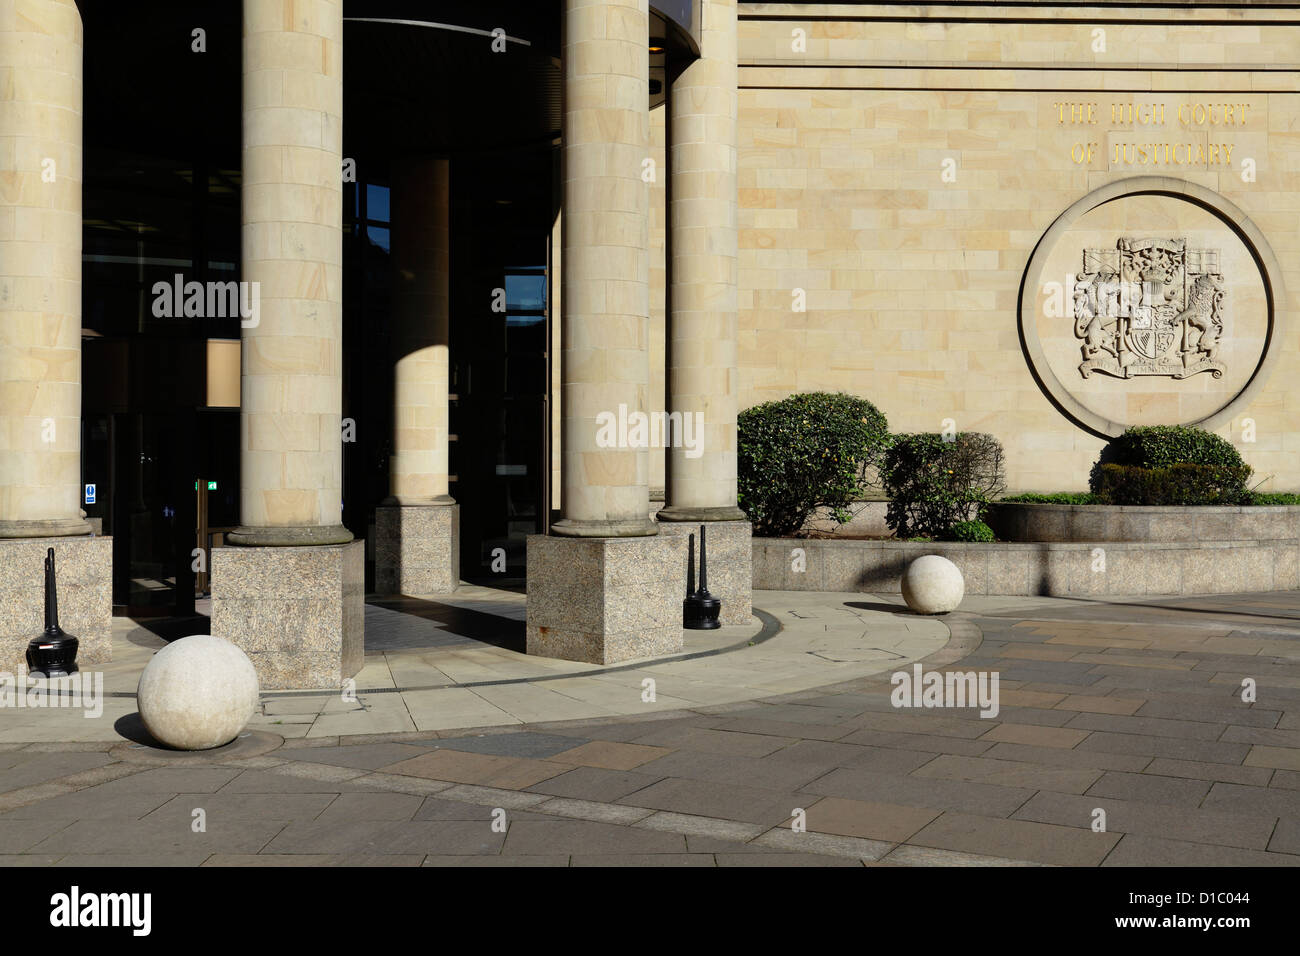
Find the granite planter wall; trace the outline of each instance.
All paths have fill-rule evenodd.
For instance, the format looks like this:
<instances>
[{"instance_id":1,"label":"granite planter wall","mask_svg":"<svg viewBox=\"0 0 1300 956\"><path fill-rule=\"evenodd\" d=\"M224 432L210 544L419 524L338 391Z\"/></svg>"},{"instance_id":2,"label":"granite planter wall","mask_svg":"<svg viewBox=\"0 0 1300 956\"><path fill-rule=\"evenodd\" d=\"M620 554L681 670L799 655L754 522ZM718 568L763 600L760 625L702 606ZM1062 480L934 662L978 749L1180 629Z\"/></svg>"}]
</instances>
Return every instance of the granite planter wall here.
<instances>
[{"instance_id":1,"label":"granite planter wall","mask_svg":"<svg viewBox=\"0 0 1300 956\"><path fill-rule=\"evenodd\" d=\"M902 572L911 561L925 554L939 554L953 561L963 572L967 594L1068 596L1209 594L1292 589L1300 588L1300 538L1242 542L1228 541L1180 542L1055 542L935 543L871 540L753 539L753 588L758 589L841 592L899 592Z\"/></svg>"},{"instance_id":2,"label":"granite planter wall","mask_svg":"<svg viewBox=\"0 0 1300 956\"><path fill-rule=\"evenodd\" d=\"M1001 502L989 506L986 521L1001 540L1020 542L1240 542L1245 544L1300 540L1300 506L1125 506L1037 504Z\"/></svg>"},{"instance_id":3,"label":"granite planter wall","mask_svg":"<svg viewBox=\"0 0 1300 956\"><path fill-rule=\"evenodd\" d=\"M238 645L252 661L263 689L338 688L361 669L364 659L364 540L355 540L341 545L289 547L221 547L212 550L212 607L211 632Z\"/></svg>"}]
</instances>

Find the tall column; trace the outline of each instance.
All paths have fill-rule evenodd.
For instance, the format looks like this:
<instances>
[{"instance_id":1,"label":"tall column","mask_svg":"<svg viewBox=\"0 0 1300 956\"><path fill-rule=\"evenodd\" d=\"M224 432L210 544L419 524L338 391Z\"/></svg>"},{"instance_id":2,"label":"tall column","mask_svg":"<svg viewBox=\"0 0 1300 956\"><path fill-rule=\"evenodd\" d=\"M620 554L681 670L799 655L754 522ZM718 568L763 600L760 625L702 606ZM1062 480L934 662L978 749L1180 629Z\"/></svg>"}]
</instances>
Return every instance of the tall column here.
<instances>
[{"instance_id":1,"label":"tall column","mask_svg":"<svg viewBox=\"0 0 1300 956\"><path fill-rule=\"evenodd\" d=\"M649 373L648 360L648 186L642 177L649 148L648 17L647 0L564 0L563 252L562 379L562 519L552 526L552 535L528 539L528 653L605 663L672 650L681 646L679 577L684 578L685 553L682 542L658 538L656 524L649 518L648 445L631 430L617 425L647 411Z\"/></svg>"},{"instance_id":2,"label":"tall column","mask_svg":"<svg viewBox=\"0 0 1300 956\"><path fill-rule=\"evenodd\" d=\"M641 176L649 148L648 17L646 0L566 0L564 51L565 100L562 179L564 192L562 355L562 442L563 518L552 527L555 535L586 537L652 535L657 531L649 515L649 449L599 440L604 416L647 411L649 375L648 344L649 309L648 188Z\"/></svg>"},{"instance_id":3,"label":"tall column","mask_svg":"<svg viewBox=\"0 0 1300 956\"><path fill-rule=\"evenodd\" d=\"M391 183L392 328L394 385L393 454L390 463L390 498L376 510L376 588L380 593L433 594L455 591L459 582L459 509L448 492L450 261L450 163L444 159L410 159L394 162Z\"/></svg>"},{"instance_id":4,"label":"tall column","mask_svg":"<svg viewBox=\"0 0 1300 956\"><path fill-rule=\"evenodd\" d=\"M0 538L17 538L86 535L91 531L80 511L82 164L82 26L73 0L43 0L29 5L7 0L0 7L0 67L9 78L0 87L0 141L5 149L0 182L0 499Z\"/></svg>"},{"instance_id":5,"label":"tall column","mask_svg":"<svg viewBox=\"0 0 1300 956\"><path fill-rule=\"evenodd\" d=\"M702 429L683 428L682 440L667 448L666 505L658 514L662 533L687 534L702 523L708 524L709 579L712 593L723 601L723 623L748 623L751 612L751 528L737 504L737 321L738 237L737 120L737 0L701 0L701 57L685 67L669 88L669 287L667 349L669 409L702 424Z\"/></svg>"},{"instance_id":6,"label":"tall column","mask_svg":"<svg viewBox=\"0 0 1300 956\"><path fill-rule=\"evenodd\" d=\"M243 321L241 400L241 525L213 556L213 632L236 642L248 652L265 686L331 686L360 669L363 547L342 524L341 364L342 360L342 0L243 0L243 146L241 279L253 286L254 315Z\"/></svg>"},{"instance_id":7,"label":"tall column","mask_svg":"<svg viewBox=\"0 0 1300 956\"><path fill-rule=\"evenodd\" d=\"M55 548L64 628L80 638L79 660L88 663L111 659L111 541L87 537L92 530L81 514L81 327L83 36L80 14L73 0L0 0L0 671L15 671L22 665L27 643L43 626L44 559L48 548Z\"/></svg>"},{"instance_id":8,"label":"tall column","mask_svg":"<svg viewBox=\"0 0 1300 956\"><path fill-rule=\"evenodd\" d=\"M322 0L310 6L288 0L244 0L242 242L242 280L259 286L257 314L242 323L241 438L241 527L226 537L231 545L280 546L344 543L353 537L342 524L341 372L342 356L342 0Z\"/></svg>"}]
</instances>

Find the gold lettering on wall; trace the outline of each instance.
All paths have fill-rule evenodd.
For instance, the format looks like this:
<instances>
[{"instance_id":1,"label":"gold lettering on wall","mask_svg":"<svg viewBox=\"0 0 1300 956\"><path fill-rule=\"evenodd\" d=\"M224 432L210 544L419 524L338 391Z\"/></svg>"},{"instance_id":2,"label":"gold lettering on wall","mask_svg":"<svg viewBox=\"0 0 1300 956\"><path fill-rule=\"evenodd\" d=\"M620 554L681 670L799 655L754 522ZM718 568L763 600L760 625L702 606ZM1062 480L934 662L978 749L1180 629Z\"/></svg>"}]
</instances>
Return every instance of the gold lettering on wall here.
<instances>
[{"instance_id":1,"label":"gold lettering on wall","mask_svg":"<svg viewBox=\"0 0 1300 956\"><path fill-rule=\"evenodd\" d=\"M1218 138L1221 134L1247 126L1250 104L1237 102L1195 101L1176 104L1165 101L1058 101L1051 104L1057 126L1105 133L1105 140L1077 140L1070 145L1070 160L1077 165L1091 165L1098 156L1111 166L1162 166L1207 168L1230 165L1235 144Z\"/></svg>"}]
</instances>

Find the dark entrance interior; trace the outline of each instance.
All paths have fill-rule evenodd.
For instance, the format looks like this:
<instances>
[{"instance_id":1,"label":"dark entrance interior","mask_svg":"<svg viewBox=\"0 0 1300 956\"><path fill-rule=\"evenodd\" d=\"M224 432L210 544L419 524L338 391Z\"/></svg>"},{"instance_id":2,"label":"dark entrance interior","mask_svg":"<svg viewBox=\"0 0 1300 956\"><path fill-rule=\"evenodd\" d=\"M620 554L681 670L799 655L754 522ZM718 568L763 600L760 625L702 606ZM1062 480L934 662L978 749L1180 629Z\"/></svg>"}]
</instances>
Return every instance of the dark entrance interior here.
<instances>
[{"instance_id":1,"label":"dark entrance interior","mask_svg":"<svg viewBox=\"0 0 1300 956\"><path fill-rule=\"evenodd\" d=\"M391 162L403 156L436 156L450 159L451 193L450 492L460 505L461 578L502 584L523 579L524 538L546 527L548 331L549 243L557 205L553 176L560 127L559 10L554 4L511 2L425 4L381 2L346 6L344 76L364 79L345 83L344 154L356 160L358 183L353 201L345 191L345 210L357 215L345 248L345 349L348 359L344 414L358 420L358 446L345 448L345 487L366 489L355 513L345 495L345 520L356 535L368 535L374 507L388 494L391 387L385 363L389 276L388 186ZM501 25L508 35L505 52L494 52L491 31ZM494 557L504 556L505 571L493 571Z\"/></svg>"},{"instance_id":2,"label":"dark entrance interior","mask_svg":"<svg viewBox=\"0 0 1300 956\"><path fill-rule=\"evenodd\" d=\"M344 157L355 162L355 182L344 181L344 416L355 422L354 441L344 443L344 522L357 537L372 538L374 508L387 496L391 425L391 372L388 353L389 165L399 155L446 155L452 167L452 494L461 504L462 575L501 583L523 575L523 537L545 528L548 457L546 427L548 256L555 207L553 175L560 122L558 6L515 1L430 4L375 0L345 5ZM117 613L188 615L195 609L194 552L201 520L218 535L239 521L238 407L211 387L229 379L229 348L240 339L239 319L154 315L155 282L240 280L241 24L238 3L81 0L85 37L85 149L83 296L83 482L97 487L86 514L114 541L114 603ZM490 30L508 24L507 53L493 53ZM504 575L490 570L498 547L507 555ZM505 311L492 308L497 288L505 289ZM203 28L205 52L194 50L194 29Z\"/></svg>"},{"instance_id":3,"label":"dark entrance interior","mask_svg":"<svg viewBox=\"0 0 1300 956\"><path fill-rule=\"evenodd\" d=\"M210 525L234 524L238 513L238 410L208 405L208 342L239 339L238 319L155 315L153 286L158 282L238 279L239 260L240 76L240 13L238 4L208 3L196 9L148 0L127 5L101 0L81 0L84 29L83 344L83 483L96 485L95 501L83 505L91 521L114 538L114 608L140 616L193 613L197 499L193 484L200 476L218 483L208 495ZM207 53L193 51L192 29L204 28Z\"/></svg>"}]
</instances>

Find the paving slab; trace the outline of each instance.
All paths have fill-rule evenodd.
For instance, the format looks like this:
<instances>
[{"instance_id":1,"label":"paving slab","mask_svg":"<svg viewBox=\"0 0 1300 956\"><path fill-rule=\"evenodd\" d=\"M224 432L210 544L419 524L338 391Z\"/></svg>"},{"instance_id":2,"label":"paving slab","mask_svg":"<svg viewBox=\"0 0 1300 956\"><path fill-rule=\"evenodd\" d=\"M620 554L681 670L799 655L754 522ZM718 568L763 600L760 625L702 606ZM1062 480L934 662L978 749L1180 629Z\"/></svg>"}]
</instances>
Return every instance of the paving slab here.
<instances>
[{"instance_id":1,"label":"paving slab","mask_svg":"<svg viewBox=\"0 0 1300 956\"><path fill-rule=\"evenodd\" d=\"M572 737L553 734L519 731L521 732L489 735L455 736L421 741L419 745L429 749L445 749L463 752L500 756L532 758L548 758L562 752L572 750L586 741Z\"/></svg>"},{"instance_id":2,"label":"paving slab","mask_svg":"<svg viewBox=\"0 0 1300 956\"><path fill-rule=\"evenodd\" d=\"M854 800L825 796L806 808L806 828L814 832L900 843L940 816L940 810L923 809L897 804ZM793 823L793 817L786 825Z\"/></svg>"},{"instance_id":3,"label":"paving slab","mask_svg":"<svg viewBox=\"0 0 1300 956\"><path fill-rule=\"evenodd\" d=\"M71 823L33 846L32 852L39 853L136 855L162 853L198 853L227 852L256 853L267 845L285 826L283 822L249 820L238 820L210 828L205 832L194 832L188 820L179 825L166 821L114 820L108 827L100 819L83 819Z\"/></svg>"},{"instance_id":4,"label":"paving slab","mask_svg":"<svg viewBox=\"0 0 1300 956\"><path fill-rule=\"evenodd\" d=\"M953 781L904 775L868 772L859 770L838 769L802 787L806 793L878 802L895 803L936 810L961 810L993 816L1009 816L1033 795L1033 790L962 781Z\"/></svg>"},{"instance_id":5,"label":"paving slab","mask_svg":"<svg viewBox=\"0 0 1300 956\"><path fill-rule=\"evenodd\" d=\"M1276 816L1215 809L1170 806L1104 797L1041 792L1036 794L1012 815L1016 819L1088 829L1093 825L1095 809L1100 808L1106 812L1105 823L1107 831L1182 840L1203 844L1260 849L1266 848L1276 821Z\"/></svg>"},{"instance_id":6,"label":"paving slab","mask_svg":"<svg viewBox=\"0 0 1300 956\"><path fill-rule=\"evenodd\" d=\"M1300 790L1273 787L1263 788L1220 782L1214 782L1201 807L1229 812L1256 814L1272 817L1300 817Z\"/></svg>"},{"instance_id":7,"label":"paving slab","mask_svg":"<svg viewBox=\"0 0 1300 956\"><path fill-rule=\"evenodd\" d=\"M644 789L660 780L661 776L633 771L614 771L601 768L580 767L542 781L527 788L532 792L594 801L613 802L620 798Z\"/></svg>"},{"instance_id":8,"label":"paving slab","mask_svg":"<svg viewBox=\"0 0 1300 956\"><path fill-rule=\"evenodd\" d=\"M992 818L949 811L908 839L910 844L984 855L1009 857L1062 866L1098 866L1119 840L1121 835L1114 833L1095 833L1085 829L1012 819Z\"/></svg>"},{"instance_id":9,"label":"paving slab","mask_svg":"<svg viewBox=\"0 0 1300 956\"><path fill-rule=\"evenodd\" d=\"M373 854L427 854L454 855L499 854L505 839L505 833L493 832L491 818L485 817L478 825L468 825L460 821L397 821L367 820L294 822L285 827L265 846L269 853Z\"/></svg>"},{"instance_id":10,"label":"paving slab","mask_svg":"<svg viewBox=\"0 0 1300 956\"><path fill-rule=\"evenodd\" d=\"M411 820L426 802L423 796L401 793L382 792L378 793L347 793L336 795L314 819L321 822L356 820Z\"/></svg>"},{"instance_id":11,"label":"paving slab","mask_svg":"<svg viewBox=\"0 0 1300 956\"><path fill-rule=\"evenodd\" d=\"M9 810L0 815L0 821L12 820L53 819L73 820L128 821L137 820L171 800L174 794L165 792L105 792L98 788L89 789L63 794L35 803Z\"/></svg>"},{"instance_id":12,"label":"paving slab","mask_svg":"<svg viewBox=\"0 0 1300 956\"><path fill-rule=\"evenodd\" d=\"M1075 793L1083 793L1103 777L1103 771L1092 769L1076 769L1040 766L1027 762L943 754L913 772L913 776L986 783L1007 787Z\"/></svg>"},{"instance_id":13,"label":"paving slab","mask_svg":"<svg viewBox=\"0 0 1300 956\"><path fill-rule=\"evenodd\" d=\"M1187 842L1157 837L1126 834L1104 862L1104 866L1131 866L1152 867L1157 866L1210 868L1215 867L1300 866L1300 856L1295 855Z\"/></svg>"},{"instance_id":14,"label":"paving slab","mask_svg":"<svg viewBox=\"0 0 1300 956\"><path fill-rule=\"evenodd\" d=\"M861 862L851 858L805 853L789 852L760 852L738 853L717 852L713 855L718 867L820 867L833 866L850 867L861 866Z\"/></svg>"},{"instance_id":15,"label":"paving slab","mask_svg":"<svg viewBox=\"0 0 1300 956\"><path fill-rule=\"evenodd\" d=\"M805 802L793 794L755 787L691 779L669 778L620 799L619 803L706 817L713 817L751 823L775 824L787 818L793 809Z\"/></svg>"},{"instance_id":16,"label":"paving slab","mask_svg":"<svg viewBox=\"0 0 1300 956\"><path fill-rule=\"evenodd\" d=\"M384 772L429 778L439 780L511 789L523 789L567 771L570 767L562 764L525 758L502 757L440 749L381 768Z\"/></svg>"},{"instance_id":17,"label":"paving slab","mask_svg":"<svg viewBox=\"0 0 1300 956\"><path fill-rule=\"evenodd\" d=\"M1209 781L1174 778L1143 773L1112 772L1105 773L1092 787L1086 790L1087 795L1140 801L1171 806L1198 807L1211 786Z\"/></svg>"},{"instance_id":18,"label":"paving slab","mask_svg":"<svg viewBox=\"0 0 1300 956\"><path fill-rule=\"evenodd\" d=\"M427 858L421 854L281 854L277 853L243 854L216 853L208 857L202 865L208 867L379 867L399 866L416 867L421 866Z\"/></svg>"},{"instance_id":19,"label":"paving slab","mask_svg":"<svg viewBox=\"0 0 1300 956\"><path fill-rule=\"evenodd\" d=\"M209 829L224 825L229 821L285 821L317 818L337 797L333 794L309 793L272 793L268 794L224 792L176 795L148 813L141 819L179 827L189 827L194 820L196 810L201 810L205 824Z\"/></svg>"},{"instance_id":20,"label":"paving slab","mask_svg":"<svg viewBox=\"0 0 1300 956\"><path fill-rule=\"evenodd\" d=\"M543 855L561 850L573 855L586 854L618 855L623 854L686 854L685 836L679 834L611 824L602 822L554 819L518 821L510 826L503 852L508 855Z\"/></svg>"},{"instance_id":21,"label":"paving slab","mask_svg":"<svg viewBox=\"0 0 1300 956\"><path fill-rule=\"evenodd\" d=\"M1268 768L1238 766L1229 764L1200 762L1157 757L1151 760L1142 771L1147 774L1210 781L1220 781L1251 786L1268 786L1275 772Z\"/></svg>"},{"instance_id":22,"label":"paving slab","mask_svg":"<svg viewBox=\"0 0 1300 956\"><path fill-rule=\"evenodd\" d=\"M0 771L0 793L6 792L52 781L77 772L111 763L112 759L104 752L65 752L61 753L45 753L23 754L15 758L10 766Z\"/></svg>"},{"instance_id":23,"label":"paving slab","mask_svg":"<svg viewBox=\"0 0 1300 956\"><path fill-rule=\"evenodd\" d=\"M817 764L776 762L766 758L691 753L686 751L678 751L643 764L637 768L638 772L663 777L674 777L746 786L757 786L775 791L792 792L800 789L802 785L823 775L827 770Z\"/></svg>"},{"instance_id":24,"label":"paving slab","mask_svg":"<svg viewBox=\"0 0 1300 956\"><path fill-rule=\"evenodd\" d=\"M356 778L348 780L326 780L275 772L268 770L245 770L221 788L221 793L246 793L321 793L332 794L369 791L381 789Z\"/></svg>"},{"instance_id":25,"label":"paving slab","mask_svg":"<svg viewBox=\"0 0 1300 956\"><path fill-rule=\"evenodd\" d=\"M308 762L357 769L374 770L426 753L423 747L412 744L396 743L362 744L313 748L299 751L298 759Z\"/></svg>"}]
</instances>

